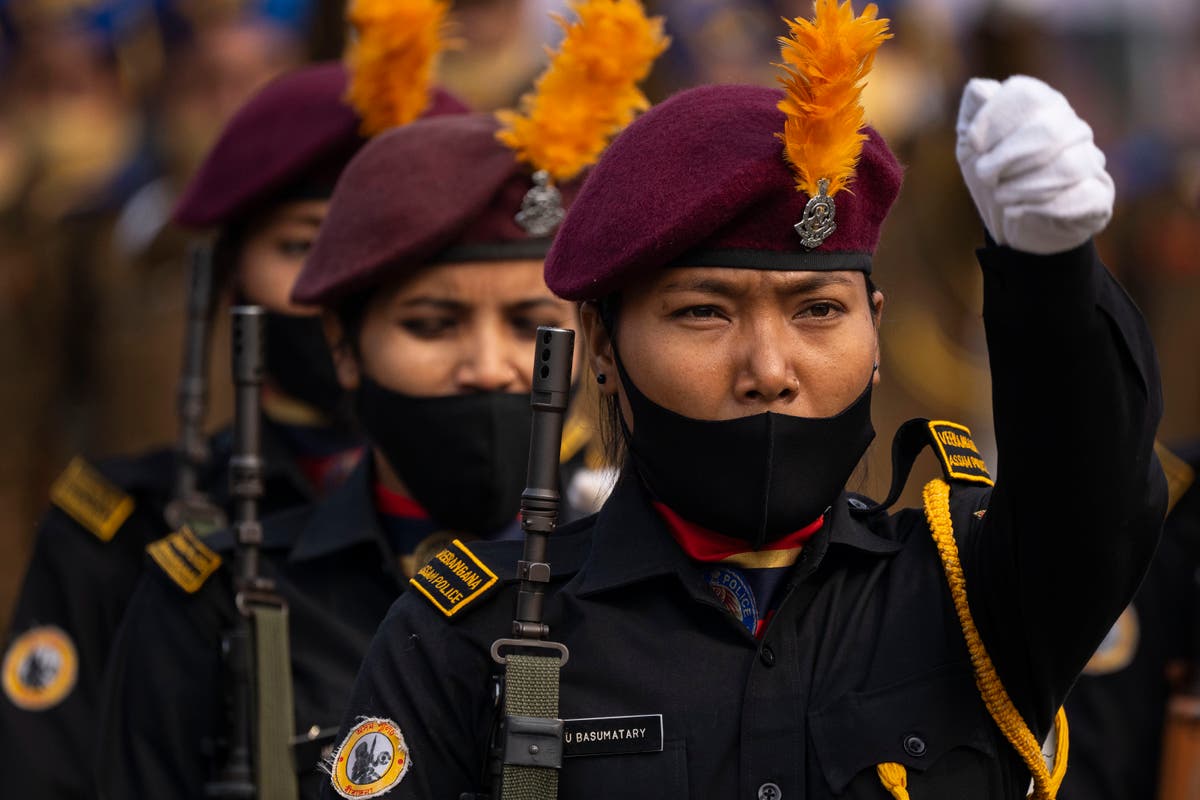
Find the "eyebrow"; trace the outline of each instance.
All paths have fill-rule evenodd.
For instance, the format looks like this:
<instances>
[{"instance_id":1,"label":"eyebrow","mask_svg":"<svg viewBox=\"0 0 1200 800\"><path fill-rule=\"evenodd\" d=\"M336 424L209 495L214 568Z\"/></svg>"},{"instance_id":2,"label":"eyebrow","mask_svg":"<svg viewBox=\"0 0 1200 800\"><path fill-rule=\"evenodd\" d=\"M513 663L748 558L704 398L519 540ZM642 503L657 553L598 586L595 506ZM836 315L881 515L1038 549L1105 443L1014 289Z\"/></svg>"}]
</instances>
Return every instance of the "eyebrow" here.
<instances>
[{"instance_id":1,"label":"eyebrow","mask_svg":"<svg viewBox=\"0 0 1200 800\"><path fill-rule=\"evenodd\" d=\"M401 308L430 307L440 310L461 313L469 310L471 304L451 299L432 296L421 295L406 299L397 304ZM514 302L504 306L505 311L509 313L527 311L543 307L558 309L559 305L558 301L548 298L532 298Z\"/></svg>"},{"instance_id":2,"label":"eyebrow","mask_svg":"<svg viewBox=\"0 0 1200 800\"><path fill-rule=\"evenodd\" d=\"M513 312L530 311L539 308L547 308L558 310L560 306L559 301L549 298L532 298L519 301L509 304L505 306L506 311Z\"/></svg>"},{"instance_id":3,"label":"eyebrow","mask_svg":"<svg viewBox=\"0 0 1200 800\"><path fill-rule=\"evenodd\" d=\"M461 313L467 309L467 304L454 300L430 296L416 296L402 301L397 306L401 308L429 307L439 310L457 313Z\"/></svg>"},{"instance_id":4,"label":"eyebrow","mask_svg":"<svg viewBox=\"0 0 1200 800\"><path fill-rule=\"evenodd\" d=\"M807 273L788 282L777 288L779 294L803 294L813 292L829 286L837 285L848 286L853 285L852 279L844 275L836 273ZM746 290L732 282L710 277L688 281L674 281L665 285L662 291L691 291L708 293L731 297L736 297L745 294Z\"/></svg>"},{"instance_id":5,"label":"eyebrow","mask_svg":"<svg viewBox=\"0 0 1200 800\"><path fill-rule=\"evenodd\" d=\"M314 227L320 227L323 221L322 217L311 214L290 214L283 217L280 222L287 224L302 224Z\"/></svg>"}]
</instances>

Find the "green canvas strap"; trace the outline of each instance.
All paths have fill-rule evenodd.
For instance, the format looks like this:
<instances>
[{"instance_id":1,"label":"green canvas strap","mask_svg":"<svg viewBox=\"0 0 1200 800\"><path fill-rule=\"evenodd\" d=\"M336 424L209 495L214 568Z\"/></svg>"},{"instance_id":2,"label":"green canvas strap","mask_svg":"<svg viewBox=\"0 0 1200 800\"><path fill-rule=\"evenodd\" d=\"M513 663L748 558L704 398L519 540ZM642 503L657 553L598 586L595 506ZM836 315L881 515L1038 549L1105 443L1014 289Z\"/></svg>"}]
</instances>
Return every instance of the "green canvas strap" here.
<instances>
[{"instance_id":1,"label":"green canvas strap","mask_svg":"<svg viewBox=\"0 0 1200 800\"><path fill-rule=\"evenodd\" d=\"M286 606L261 604L251 604L249 610L253 623L255 646L255 690L257 718L256 722L254 763L258 793L257 800L298 800L298 782L290 744L294 725L292 679L288 630L288 612Z\"/></svg>"},{"instance_id":2,"label":"green canvas strap","mask_svg":"<svg viewBox=\"0 0 1200 800\"><path fill-rule=\"evenodd\" d=\"M557 720L558 714L561 659L557 656L539 656L512 654L507 656L505 686L505 716L509 718L519 717ZM502 797L506 800L555 800L557 796L558 769L550 767L514 765L507 762L503 768Z\"/></svg>"}]
</instances>

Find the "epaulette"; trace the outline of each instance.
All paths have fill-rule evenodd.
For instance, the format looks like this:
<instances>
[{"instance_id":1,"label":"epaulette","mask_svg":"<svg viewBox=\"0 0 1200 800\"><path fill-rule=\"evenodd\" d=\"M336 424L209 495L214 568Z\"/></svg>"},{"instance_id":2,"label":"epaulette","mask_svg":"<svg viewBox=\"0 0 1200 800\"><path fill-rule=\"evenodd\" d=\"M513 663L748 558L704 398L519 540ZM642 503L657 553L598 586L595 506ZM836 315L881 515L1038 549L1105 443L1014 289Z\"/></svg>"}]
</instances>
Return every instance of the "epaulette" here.
<instances>
[{"instance_id":1,"label":"epaulette","mask_svg":"<svg viewBox=\"0 0 1200 800\"><path fill-rule=\"evenodd\" d=\"M426 562L410 580L411 586L447 618L453 618L482 599L494 593L497 588L518 581L517 565L523 554L523 540L512 540L466 543L456 538ZM548 555L552 578L572 575L580 568L590 548L590 536L582 530L589 527L592 520L588 518L565 525L551 536Z\"/></svg>"},{"instance_id":2,"label":"epaulette","mask_svg":"<svg viewBox=\"0 0 1200 800\"><path fill-rule=\"evenodd\" d=\"M147 552L153 561L166 573L169 578L186 592L192 594L199 590L210 576L218 569L222 562L221 557L188 528L184 527L177 531L148 545Z\"/></svg>"},{"instance_id":3,"label":"epaulette","mask_svg":"<svg viewBox=\"0 0 1200 800\"><path fill-rule=\"evenodd\" d=\"M51 502L103 542L109 542L134 510L135 500L79 456L71 460L66 469L53 484L50 493Z\"/></svg>"},{"instance_id":4,"label":"epaulette","mask_svg":"<svg viewBox=\"0 0 1200 800\"><path fill-rule=\"evenodd\" d=\"M969 429L965 426L954 422L916 418L906 422L897 430L892 447L892 482L887 498L877 505L857 510L873 513L887 509L899 499L917 457L926 447L930 447L936 458L948 483L990 487L994 485L994 481Z\"/></svg>"}]
</instances>

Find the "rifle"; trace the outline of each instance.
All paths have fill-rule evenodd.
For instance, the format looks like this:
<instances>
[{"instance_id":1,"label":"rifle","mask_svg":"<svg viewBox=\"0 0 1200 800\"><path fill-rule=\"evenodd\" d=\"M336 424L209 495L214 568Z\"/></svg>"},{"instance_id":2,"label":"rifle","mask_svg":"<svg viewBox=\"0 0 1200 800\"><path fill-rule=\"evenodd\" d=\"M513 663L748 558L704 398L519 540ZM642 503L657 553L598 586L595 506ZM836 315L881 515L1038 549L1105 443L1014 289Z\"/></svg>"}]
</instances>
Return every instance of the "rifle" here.
<instances>
[{"instance_id":1,"label":"rifle","mask_svg":"<svg viewBox=\"0 0 1200 800\"><path fill-rule=\"evenodd\" d=\"M263 378L264 309L256 306L240 306L232 308L232 359L235 390L234 452L230 461L230 487L234 508L236 623L223 637L222 648L226 671L229 733L223 744L223 761L214 780L205 786L206 797L274 800L298 796L290 748L293 707L287 628L287 608L271 580L260 575L259 550L264 538L257 507L264 490L261 448L261 390Z\"/></svg>"},{"instance_id":2,"label":"rifle","mask_svg":"<svg viewBox=\"0 0 1200 800\"><path fill-rule=\"evenodd\" d=\"M557 770L562 767L563 723L558 717L558 673L570 657L566 645L548 640L549 628L543 621L544 593L552 572L547 561L548 538L556 527L560 503L560 452L564 419L570 396L575 331L548 327L538 327L531 397L532 425L526 488L521 495L520 517L525 536L523 555L516 572L520 581L511 638L496 639L491 648L492 657L502 668L503 676L497 676L495 688L499 725L494 732L490 775L493 797L514 796L516 783L524 781L537 787L536 795L549 800L557 795Z\"/></svg>"},{"instance_id":3,"label":"rifle","mask_svg":"<svg viewBox=\"0 0 1200 800\"><path fill-rule=\"evenodd\" d=\"M226 526L225 513L213 503L199 487L199 477L208 462L209 453L203 427L207 404L207 372L209 361L209 335L215 300L212 249L208 242L195 242L190 249L190 269L182 369L177 394L177 406L179 421L179 438L177 446L177 470L172 498L165 511L166 521L173 530L186 526L202 536Z\"/></svg>"}]
</instances>

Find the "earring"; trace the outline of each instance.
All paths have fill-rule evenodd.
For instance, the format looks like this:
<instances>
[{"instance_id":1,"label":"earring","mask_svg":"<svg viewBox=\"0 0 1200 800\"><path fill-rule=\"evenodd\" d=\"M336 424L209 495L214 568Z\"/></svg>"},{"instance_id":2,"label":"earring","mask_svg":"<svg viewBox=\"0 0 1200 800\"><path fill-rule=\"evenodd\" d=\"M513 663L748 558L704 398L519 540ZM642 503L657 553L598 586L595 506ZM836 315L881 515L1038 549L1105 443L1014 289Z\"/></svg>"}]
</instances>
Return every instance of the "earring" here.
<instances>
[{"instance_id":1,"label":"earring","mask_svg":"<svg viewBox=\"0 0 1200 800\"><path fill-rule=\"evenodd\" d=\"M873 365L873 371L878 371L879 367L879 363L875 362Z\"/></svg>"},{"instance_id":2,"label":"earring","mask_svg":"<svg viewBox=\"0 0 1200 800\"><path fill-rule=\"evenodd\" d=\"M607 379L605 373L598 373L596 376L596 382L601 385L605 384Z\"/></svg>"}]
</instances>

